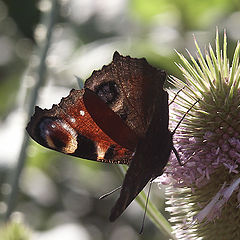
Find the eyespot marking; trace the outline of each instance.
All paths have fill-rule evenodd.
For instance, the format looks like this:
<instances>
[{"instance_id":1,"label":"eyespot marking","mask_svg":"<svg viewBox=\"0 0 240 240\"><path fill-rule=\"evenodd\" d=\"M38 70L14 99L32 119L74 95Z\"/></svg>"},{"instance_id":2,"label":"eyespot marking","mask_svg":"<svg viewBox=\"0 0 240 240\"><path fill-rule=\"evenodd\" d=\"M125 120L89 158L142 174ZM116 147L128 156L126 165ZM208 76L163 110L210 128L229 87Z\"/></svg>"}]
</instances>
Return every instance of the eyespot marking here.
<instances>
[{"instance_id":1,"label":"eyespot marking","mask_svg":"<svg viewBox=\"0 0 240 240\"><path fill-rule=\"evenodd\" d=\"M77 139L77 133L68 123L63 120L47 118L43 120L42 120L40 124L39 125L40 136L43 140L47 146L54 149L65 153L68 154L74 153L77 148L78 144Z\"/></svg>"},{"instance_id":2,"label":"eyespot marking","mask_svg":"<svg viewBox=\"0 0 240 240\"><path fill-rule=\"evenodd\" d=\"M119 91L119 89L117 85L114 81L108 81L110 82L105 82L99 85L95 90L96 94L103 99L105 103L110 104L114 103L118 98L120 94Z\"/></svg>"}]
</instances>

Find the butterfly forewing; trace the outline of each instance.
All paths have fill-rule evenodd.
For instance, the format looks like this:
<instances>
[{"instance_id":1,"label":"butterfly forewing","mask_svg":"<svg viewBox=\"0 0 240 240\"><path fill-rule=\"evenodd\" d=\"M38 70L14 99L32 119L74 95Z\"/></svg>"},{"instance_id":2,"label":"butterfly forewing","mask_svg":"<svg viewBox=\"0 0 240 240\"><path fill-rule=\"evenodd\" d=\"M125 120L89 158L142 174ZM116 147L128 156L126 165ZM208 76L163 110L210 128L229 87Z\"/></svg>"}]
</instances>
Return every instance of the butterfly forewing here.
<instances>
[{"instance_id":1,"label":"butterfly forewing","mask_svg":"<svg viewBox=\"0 0 240 240\"><path fill-rule=\"evenodd\" d=\"M83 96L86 90L72 90L69 95L61 100L60 104L56 105L53 105L52 109L48 110L43 110L37 107L33 116L27 127L27 130L30 136L36 141L45 147L50 148L63 153L87 159L105 162L128 164L132 154L132 150L124 148L113 140L97 125L88 112L83 101ZM105 108L106 114L108 114L108 109L111 111L111 109L107 108Z\"/></svg>"},{"instance_id":2,"label":"butterfly forewing","mask_svg":"<svg viewBox=\"0 0 240 240\"><path fill-rule=\"evenodd\" d=\"M140 59L121 56L117 51L114 54L112 63L104 67L98 71L94 71L91 77L85 81L85 86L93 91L105 100L105 101L111 108L115 112L126 122L128 126L136 132L140 137L144 137L152 117L154 104L153 103L156 96L157 95L156 84L161 84L162 87L165 80L166 74L165 72L157 69L148 64L144 58Z\"/></svg>"}]
</instances>

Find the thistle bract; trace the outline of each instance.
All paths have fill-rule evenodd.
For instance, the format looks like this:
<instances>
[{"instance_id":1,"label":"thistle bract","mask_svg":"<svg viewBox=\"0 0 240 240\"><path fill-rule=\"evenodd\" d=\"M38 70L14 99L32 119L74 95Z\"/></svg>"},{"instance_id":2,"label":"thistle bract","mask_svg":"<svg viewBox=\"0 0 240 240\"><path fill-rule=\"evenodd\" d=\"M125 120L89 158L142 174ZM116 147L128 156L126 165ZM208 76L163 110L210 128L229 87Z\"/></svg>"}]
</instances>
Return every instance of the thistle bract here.
<instances>
[{"instance_id":1,"label":"thistle bract","mask_svg":"<svg viewBox=\"0 0 240 240\"><path fill-rule=\"evenodd\" d=\"M224 33L223 48L220 48L218 32L216 38L216 52L210 45L203 55L195 39L197 54L196 60L189 52L190 62L183 55L178 53L181 62L178 66L185 78L185 83L172 76L171 81L178 89L182 89L178 94L170 108L170 116L173 122L177 123L188 109L197 101L199 101L186 116L174 136L175 146L185 166L181 166L173 155L163 177L170 185L167 189L168 202L170 206L166 209L171 213L170 221L174 223L176 238L181 239L204 239L211 240L220 239L225 240L240 239L240 193L239 189L240 181L240 76L239 54L240 44L237 44L231 65L227 57L227 37Z\"/></svg>"}]
</instances>

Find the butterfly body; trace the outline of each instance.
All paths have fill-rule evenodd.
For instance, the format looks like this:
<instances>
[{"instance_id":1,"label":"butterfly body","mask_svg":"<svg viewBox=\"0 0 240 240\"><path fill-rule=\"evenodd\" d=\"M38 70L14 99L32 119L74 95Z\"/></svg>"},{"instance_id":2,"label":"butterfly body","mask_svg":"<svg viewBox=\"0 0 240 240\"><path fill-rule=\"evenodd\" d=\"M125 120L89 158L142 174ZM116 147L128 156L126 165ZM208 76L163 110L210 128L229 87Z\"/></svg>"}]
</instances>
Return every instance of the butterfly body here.
<instances>
[{"instance_id":1,"label":"butterfly body","mask_svg":"<svg viewBox=\"0 0 240 240\"><path fill-rule=\"evenodd\" d=\"M163 170L167 163L173 146L171 133L168 129L168 93L162 88L166 78L166 73L149 65L145 59L139 59L128 57L124 57L115 51L112 63L104 67L98 71L94 71L91 77L85 81L84 89L80 90L72 90L69 95L61 100L60 104L54 105L50 110L42 109L36 107L35 112L27 127L27 131L32 138L43 146L71 155L92 160L111 163L128 164L129 168L126 174L121 191L120 196L111 213L110 220L113 221L122 213L144 187L148 181L162 174Z\"/></svg>"}]
</instances>

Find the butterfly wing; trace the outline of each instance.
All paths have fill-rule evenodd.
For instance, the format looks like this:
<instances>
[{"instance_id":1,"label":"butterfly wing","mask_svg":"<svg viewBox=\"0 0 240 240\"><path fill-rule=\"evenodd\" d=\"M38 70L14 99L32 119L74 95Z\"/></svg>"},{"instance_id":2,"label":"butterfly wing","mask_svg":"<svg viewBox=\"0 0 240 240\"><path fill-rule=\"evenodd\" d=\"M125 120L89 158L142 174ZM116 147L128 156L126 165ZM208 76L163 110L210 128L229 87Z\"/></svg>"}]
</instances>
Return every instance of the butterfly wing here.
<instances>
[{"instance_id":1,"label":"butterfly wing","mask_svg":"<svg viewBox=\"0 0 240 240\"><path fill-rule=\"evenodd\" d=\"M88 112L91 116L94 121L106 135L110 136L113 141L114 141L124 148L134 151L139 140L139 136L121 119L119 115L114 112L97 94L86 87L83 99L84 100L84 104Z\"/></svg>"},{"instance_id":2,"label":"butterfly wing","mask_svg":"<svg viewBox=\"0 0 240 240\"><path fill-rule=\"evenodd\" d=\"M140 59L122 56L117 52L115 52L111 64L104 66L100 71L94 71L92 75L85 83L85 88L89 88L93 91L105 101L113 111L117 113L126 124L140 137L144 137L150 123L152 117L153 111L154 100L157 94L156 84L163 86L166 76L165 72L157 69L148 64L144 58Z\"/></svg>"},{"instance_id":3,"label":"butterfly wing","mask_svg":"<svg viewBox=\"0 0 240 240\"><path fill-rule=\"evenodd\" d=\"M115 113L97 96L91 94L90 90L75 90L73 89L67 97L61 100L60 104L54 106L49 110L36 107L35 112L26 128L30 136L38 143L48 148L71 155L87 159L113 163L121 163L128 164L138 140L136 135L127 125L123 123L120 117ZM115 124L119 125L120 130L124 131L124 136L130 141L126 141L124 146L121 146L104 132L111 132L113 125L109 124L110 119L114 120ZM93 104L99 107L102 115L101 129L88 112L88 108L91 108Z\"/></svg>"},{"instance_id":4,"label":"butterfly wing","mask_svg":"<svg viewBox=\"0 0 240 240\"><path fill-rule=\"evenodd\" d=\"M119 53L115 52L112 63L98 71L94 71L91 77L85 82L84 89L80 91L73 90L68 97L62 99L60 105L54 105L52 109L48 110L43 110L37 107L35 113L27 127L27 130L31 137L42 145L68 154L87 159L128 164L131 160L133 151L134 151L140 138L144 137L151 119L153 110L153 102L156 96L156 82L162 86L165 79L165 72L159 70L149 65L145 59L137 59L128 57L123 57ZM95 94L91 94L90 88ZM99 98L103 99L104 104Z\"/></svg>"},{"instance_id":5,"label":"butterfly wing","mask_svg":"<svg viewBox=\"0 0 240 240\"><path fill-rule=\"evenodd\" d=\"M168 129L168 94L160 87L158 97L154 106L154 114L144 139L141 139L138 144L135 153L125 176L121 191L120 196L113 208L110 217L110 221L113 221L120 216L127 207L136 197L143 189L150 179L153 179L163 173L163 170L168 161L172 147L172 138L171 134Z\"/></svg>"},{"instance_id":6,"label":"butterfly wing","mask_svg":"<svg viewBox=\"0 0 240 240\"><path fill-rule=\"evenodd\" d=\"M153 100L156 94L154 84L158 82L163 85L165 78L165 73L149 65L145 59L137 59L121 56L119 53L115 52L112 63L98 71L94 71L91 77L85 82L84 89L80 91L72 90L69 96L63 99L59 105L55 105L49 110L37 108L35 113L27 127L27 131L34 140L46 147L68 154L83 158L107 162L123 163L128 164L131 160L133 151L135 150L138 140L144 136L148 127L153 111ZM105 102L105 104L87 90L90 89ZM110 119L114 116L114 120Z\"/></svg>"}]
</instances>

